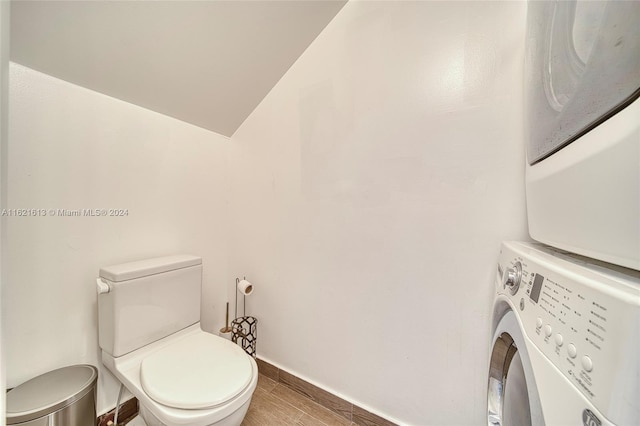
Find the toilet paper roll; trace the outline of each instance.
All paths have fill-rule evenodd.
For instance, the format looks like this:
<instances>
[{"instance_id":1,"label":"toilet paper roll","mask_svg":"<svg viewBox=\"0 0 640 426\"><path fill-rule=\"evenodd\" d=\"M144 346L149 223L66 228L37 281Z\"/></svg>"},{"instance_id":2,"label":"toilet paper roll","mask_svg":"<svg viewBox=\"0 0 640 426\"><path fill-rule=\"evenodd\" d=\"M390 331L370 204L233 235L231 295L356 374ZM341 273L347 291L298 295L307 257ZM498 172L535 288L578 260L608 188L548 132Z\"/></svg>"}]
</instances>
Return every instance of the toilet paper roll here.
<instances>
[{"instance_id":1,"label":"toilet paper roll","mask_svg":"<svg viewBox=\"0 0 640 426\"><path fill-rule=\"evenodd\" d=\"M242 294L246 296L250 295L253 291L253 283L252 285L249 281L242 279L244 280L239 281L237 285L237 288Z\"/></svg>"}]
</instances>

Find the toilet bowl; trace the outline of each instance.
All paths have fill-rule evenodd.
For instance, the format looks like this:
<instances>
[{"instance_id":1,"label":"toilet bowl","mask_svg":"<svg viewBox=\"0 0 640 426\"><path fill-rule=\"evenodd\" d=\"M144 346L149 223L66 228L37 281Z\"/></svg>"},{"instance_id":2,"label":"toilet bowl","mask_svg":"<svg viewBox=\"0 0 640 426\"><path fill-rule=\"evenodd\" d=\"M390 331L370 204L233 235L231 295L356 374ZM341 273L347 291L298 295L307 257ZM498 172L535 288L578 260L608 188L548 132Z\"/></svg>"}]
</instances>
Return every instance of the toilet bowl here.
<instances>
[{"instance_id":1,"label":"toilet bowl","mask_svg":"<svg viewBox=\"0 0 640 426\"><path fill-rule=\"evenodd\" d=\"M103 363L115 376L139 401L140 414L148 426L175 425L204 426L237 426L242 422L257 384L258 370L255 360L234 343L202 330L199 322L200 290L202 267L200 258L192 256L172 256L125 264L101 269L98 281L99 337Z\"/></svg>"},{"instance_id":2,"label":"toilet bowl","mask_svg":"<svg viewBox=\"0 0 640 426\"><path fill-rule=\"evenodd\" d=\"M206 426L210 425L223 426L239 425L244 417L257 384L258 372L256 362L238 346L227 340L201 330L199 323L149 345L141 349L116 358L103 351L102 362L138 400L140 405L140 414L148 426L175 425Z\"/></svg>"}]
</instances>

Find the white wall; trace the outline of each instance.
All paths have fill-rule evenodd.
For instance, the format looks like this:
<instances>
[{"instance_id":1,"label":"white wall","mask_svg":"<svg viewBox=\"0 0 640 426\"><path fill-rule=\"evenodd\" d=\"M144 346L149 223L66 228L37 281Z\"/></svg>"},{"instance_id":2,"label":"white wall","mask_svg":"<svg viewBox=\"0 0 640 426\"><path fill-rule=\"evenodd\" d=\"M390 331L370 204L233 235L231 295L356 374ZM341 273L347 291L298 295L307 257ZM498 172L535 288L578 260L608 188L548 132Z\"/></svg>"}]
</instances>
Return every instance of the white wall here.
<instances>
[{"instance_id":1,"label":"white wall","mask_svg":"<svg viewBox=\"0 0 640 426\"><path fill-rule=\"evenodd\" d=\"M481 424L486 408L485 398L493 279L501 239L527 239L523 178L522 74L525 2L349 2L231 138L231 216L235 223L230 244L230 277L246 275L257 287L247 302L249 313L259 317L258 356L401 424Z\"/></svg>"},{"instance_id":2,"label":"white wall","mask_svg":"<svg viewBox=\"0 0 640 426\"><path fill-rule=\"evenodd\" d=\"M6 204L6 195L7 181L6 177L8 130L8 92L9 70L10 2L6 1L0 1L0 209L4 208ZM5 356L3 308L4 303L2 286L5 280L4 256L6 231L5 229L6 219L0 216L0 390L5 389L6 383ZM0 426L4 426L6 420L5 409L5 393L0 394Z\"/></svg>"},{"instance_id":3,"label":"white wall","mask_svg":"<svg viewBox=\"0 0 640 426\"><path fill-rule=\"evenodd\" d=\"M8 181L8 207L46 209L128 208L127 217L10 217L6 231L8 250L4 253L7 279L3 284L5 350L8 386L12 387L40 373L69 364L88 363L101 366L97 341L97 312L95 279L101 266L172 253L191 253L203 256L204 278L203 321L208 329L221 325L226 298L228 197L227 162L228 138L68 83L15 64L11 64L10 85L10 119ZM114 407L119 384L105 369L100 368L98 412Z\"/></svg>"}]
</instances>

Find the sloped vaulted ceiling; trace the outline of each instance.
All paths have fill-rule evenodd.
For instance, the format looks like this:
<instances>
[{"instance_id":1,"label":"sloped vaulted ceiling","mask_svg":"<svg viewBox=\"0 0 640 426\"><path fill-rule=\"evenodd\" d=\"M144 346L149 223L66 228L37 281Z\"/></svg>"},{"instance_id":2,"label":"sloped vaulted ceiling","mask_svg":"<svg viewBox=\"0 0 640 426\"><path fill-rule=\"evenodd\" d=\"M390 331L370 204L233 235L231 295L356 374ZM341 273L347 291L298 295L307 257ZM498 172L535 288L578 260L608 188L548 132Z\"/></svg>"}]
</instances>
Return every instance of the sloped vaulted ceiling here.
<instances>
[{"instance_id":1,"label":"sloped vaulted ceiling","mask_svg":"<svg viewBox=\"0 0 640 426\"><path fill-rule=\"evenodd\" d=\"M199 126L230 137L275 84L342 7L346 1L321 0L264 1L13 1L11 5L11 60L20 64L73 83Z\"/></svg>"}]
</instances>

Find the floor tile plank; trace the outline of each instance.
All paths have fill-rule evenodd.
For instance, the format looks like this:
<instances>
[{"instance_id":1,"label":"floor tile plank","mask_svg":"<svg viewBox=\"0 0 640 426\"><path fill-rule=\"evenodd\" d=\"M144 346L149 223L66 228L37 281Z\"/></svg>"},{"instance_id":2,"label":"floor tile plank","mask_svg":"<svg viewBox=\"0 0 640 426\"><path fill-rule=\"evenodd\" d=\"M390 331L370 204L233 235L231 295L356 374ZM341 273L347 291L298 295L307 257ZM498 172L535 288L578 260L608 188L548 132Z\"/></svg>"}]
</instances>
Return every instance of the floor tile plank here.
<instances>
[{"instance_id":1,"label":"floor tile plank","mask_svg":"<svg viewBox=\"0 0 640 426\"><path fill-rule=\"evenodd\" d=\"M298 420L303 416L303 412L280 399L268 392L260 388L256 388L248 411L241 426L289 425L295 425Z\"/></svg>"},{"instance_id":2,"label":"floor tile plank","mask_svg":"<svg viewBox=\"0 0 640 426\"><path fill-rule=\"evenodd\" d=\"M307 414L305 414L296 422L296 426L330 426L325 423Z\"/></svg>"},{"instance_id":3,"label":"floor tile plank","mask_svg":"<svg viewBox=\"0 0 640 426\"><path fill-rule=\"evenodd\" d=\"M284 385L278 384L271 392L276 396L299 409L311 417L326 425L347 426L351 425L351 421L326 408Z\"/></svg>"},{"instance_id":4,"label":"floor tile plank","mask_svg":"<svg viewBox=\"0 0 640 426\"><path fill-rule=\"evenodd\" d=\"M280 369L279 376L279 381L296 391L306 396L312 400L326 407L351 421L352 404L316 386Z\"/></svg>"},{"instance_id":5,"label":"floor tile plank","mask_svg":"<svg viewBox=\"0 0 640 426\"><path fill-rule=\"evenodd\" d=\"M273 380L270 378L262 374L259 374L258 379L257 387L262 389L268 392L270 392L278 385L277 381Z\"/></svg>"}]
</instances>

